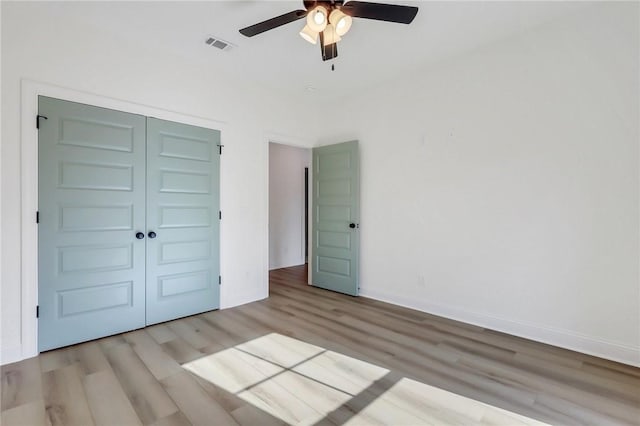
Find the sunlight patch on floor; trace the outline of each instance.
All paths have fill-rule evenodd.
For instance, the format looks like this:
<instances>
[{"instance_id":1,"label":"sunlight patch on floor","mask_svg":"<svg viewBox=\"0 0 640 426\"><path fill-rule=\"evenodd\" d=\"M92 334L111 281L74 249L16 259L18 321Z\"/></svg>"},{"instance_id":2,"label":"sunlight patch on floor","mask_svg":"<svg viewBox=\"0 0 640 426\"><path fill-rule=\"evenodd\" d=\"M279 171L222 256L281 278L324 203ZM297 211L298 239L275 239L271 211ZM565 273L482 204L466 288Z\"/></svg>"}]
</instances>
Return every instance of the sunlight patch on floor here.
<instances>
[{"instance_id":1,"label":"sunlight patch on floor","mask_svg":"<svg viewBox=\"0 0 640 426\"><path fill-rule=\"evenodd\" d=\"M235 395L269 414L290 424L313 424L328 416L335 423L353 425L374 424L411 425L434 424L544 424L534 420L406 378L391 380L389 370L366 362L276 333L272 333L184 364L183 368Z\"/></svg>"}]
</instances>

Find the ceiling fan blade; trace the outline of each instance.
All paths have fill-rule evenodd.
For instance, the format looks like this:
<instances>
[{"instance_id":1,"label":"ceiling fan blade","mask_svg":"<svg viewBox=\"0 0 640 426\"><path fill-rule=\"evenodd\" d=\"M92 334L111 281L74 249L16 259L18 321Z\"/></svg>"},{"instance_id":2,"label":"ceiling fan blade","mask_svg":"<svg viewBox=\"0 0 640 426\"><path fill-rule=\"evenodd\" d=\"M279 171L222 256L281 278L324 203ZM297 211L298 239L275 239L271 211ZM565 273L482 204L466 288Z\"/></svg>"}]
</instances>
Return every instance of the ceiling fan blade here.
<instances>
[{"instance_id":1,"label":"ceiling fan blade","mask_svg":"<svg viewBox=\"0 0 640 426\"><path fill-rule=\"evenodd\" d=\"M305 10L297 10L290 12L264 21L239 30L240 33L248 37L252 37L256 35L300 19L306 16L308 12Z\"/></svg>"},{"instance_id":2,"label":"ceiling fan blade","mask_svg":"<svg viewBox=\"0 0 640 426\"><path fill-rule=\"evenodd\" d=\"M328 44L325 47L324 42L324 37L323 33L320 33L320 45L322 56L323 61L331 60L338 56L337 43Z\"/></svg>"},{"instance_id":3,"label":"ceiling fan blade","mask_svg":"<svg viewBox=\"0 0 640 426\"><path fill-rule=\"evenodd\" d=\"M418 7L388 4L364 2L358 1L350 1L342 6L341 11L350 16L354 17L370 19L397 23L410 24L415 17L418 11Z\"/></svg>"}]
</instances>

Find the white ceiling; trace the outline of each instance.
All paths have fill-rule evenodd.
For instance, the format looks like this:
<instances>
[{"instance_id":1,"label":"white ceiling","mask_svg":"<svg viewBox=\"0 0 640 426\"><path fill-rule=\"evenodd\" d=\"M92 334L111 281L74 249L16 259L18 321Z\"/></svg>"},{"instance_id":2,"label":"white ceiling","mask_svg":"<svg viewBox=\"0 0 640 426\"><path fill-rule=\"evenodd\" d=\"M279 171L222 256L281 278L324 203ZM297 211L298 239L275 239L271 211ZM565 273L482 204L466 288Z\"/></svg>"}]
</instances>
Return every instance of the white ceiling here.
<instances>
[{"instance_id":1,"label":"white ceiling","mask_svg":"<svg viewBox=\"0 0 640 426\"><path fill-rule=\"evenodd\" d=\"M329 62L322 62L319 46L306 43L298 34L303 25L301 20L250 38L240 35L239 29L292 10L303 8L301 0L288 1L137 2L77 2L39 3L38 10L63 25L68 19L106 33L131 45L140 45L147 49L166 51L198 66L209 66L218 73L252 81L291 95L328 99L353 93L375 84L390 80L443 59L528 29L583 7L586 2L522 2L386 1L390 3L414 5L421 9L411 25L395 24L356 18L350 31L338 45L339 57ZM213 35L237 45L232 51L224 52L204 45L207 35ZM333 62L337 70L330 71Z\"/></svg>"}]
</instances>

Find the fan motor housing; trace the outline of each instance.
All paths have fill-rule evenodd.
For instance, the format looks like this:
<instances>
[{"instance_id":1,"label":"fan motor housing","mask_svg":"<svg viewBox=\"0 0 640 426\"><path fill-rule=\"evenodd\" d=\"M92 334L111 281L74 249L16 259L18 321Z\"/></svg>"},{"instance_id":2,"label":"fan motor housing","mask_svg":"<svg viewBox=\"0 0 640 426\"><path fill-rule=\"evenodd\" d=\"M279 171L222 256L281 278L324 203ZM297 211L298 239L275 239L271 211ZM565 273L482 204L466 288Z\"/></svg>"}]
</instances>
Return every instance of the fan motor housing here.
<instances>
[{"instance_id":1,"label":"fan motor housing","mask_svg":"<svg viewBox=\"0 0 640 426\"><path fill-rule=\"evenodd\" d=\"M305 9L309 10L316 6L317 5L321 5L325 6L329 11L333 8L341 6L344 2L344 0L333 0L329 1L319 0L305 0L303 1Z\"/></svg>"}]
</instances>

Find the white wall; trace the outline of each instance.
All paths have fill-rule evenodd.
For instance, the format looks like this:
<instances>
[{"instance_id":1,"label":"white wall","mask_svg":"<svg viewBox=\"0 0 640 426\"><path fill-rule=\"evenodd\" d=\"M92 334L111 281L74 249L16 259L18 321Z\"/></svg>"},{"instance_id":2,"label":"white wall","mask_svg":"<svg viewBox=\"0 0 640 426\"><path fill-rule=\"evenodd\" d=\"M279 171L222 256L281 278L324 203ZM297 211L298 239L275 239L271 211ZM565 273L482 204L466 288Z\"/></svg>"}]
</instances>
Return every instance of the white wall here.
<instances>
[{"instance_id":1,"label":"white wall","mask_svg":"<svg viewBox=\"0 0 640 426\"><path fill-rule=\"evenodd\" d=\"M169 111L225 122L222 137L225 149L221 162L221 204L224 216L221 226L221 272L224 280L221 289L221 306L228 307L268 297L268 142L270 134L283 134L303 143L310 130L307 116L301 113L308 107L294 108L290 100L268 93L248 82L235 82L231 75L220 75L208 64L184 64L184 59L155 50L130 45L110 35L74 22L57 21L46 15L47 5L40 3L2 3L2 178L2 222L1 309L0 359L3 364L34 354L23 352L24 343L21 319L23 304L21 297L23 278L21 274L21 200L28 188L21 189L20 150L24 135L20 134L21 80L27 79ZM26 330L26 336L36 336L34 330ZM36 306L27 306L28 313Z\"/></svg>"},{"instance_id":2,"label":"white wall","mask_svg":"<svg viewBox=\"0 0 640 426\"><path fill-rule=\"evenodd\" d=\"M307 148L302 148L270 142L269 147L269 269L275 269L304 264L305 260L304 239L304 168L310 166L311 160L311 150Z\"/></svg>"},{"instance_id":3,"label":"white wall","mask_svg":"<svg viewBox=\"0 0 640 426\"><path fill-rule=\"evenodd\" d=\"M323 107L323 121L334 125L323 133L310 131L306 106L269 94L247 82L236 82L227 74L221 82L207 63L185 65L182 58L130 45L98 31L72 22L57 22L48 17L42 3L2 3L1 253L1 363L31 355L22 353L20 244L21 217L20 152L20 79L29 79L190 115L224 121L222 171L222 305L231 306L268 296L268 138L273 133L287 134L290 140L305 141L301 136L319 135L321 144L359 139L362 159L361 276L362 294L619 360L640 365L639 213L638 154L638 3L611 3L585 10L583 14L464 55L430 70L369 90L367 94Z\"/></svg>"},{"instance_id":4,"label":"white wall","mask_svg":"<svg viewBox=\"0 0 640 426\"><path fill-rule=\"evenodd\" d=\"M424 72L371 90L366 96L344 101L328 121L334 123L322 138L322 144L358 138L361 149L361 294L562 346L640 365L640 342L638 108L639 84L638 3L607 3L505 41L487 46Z\"/></svg>"}]
</instances>

